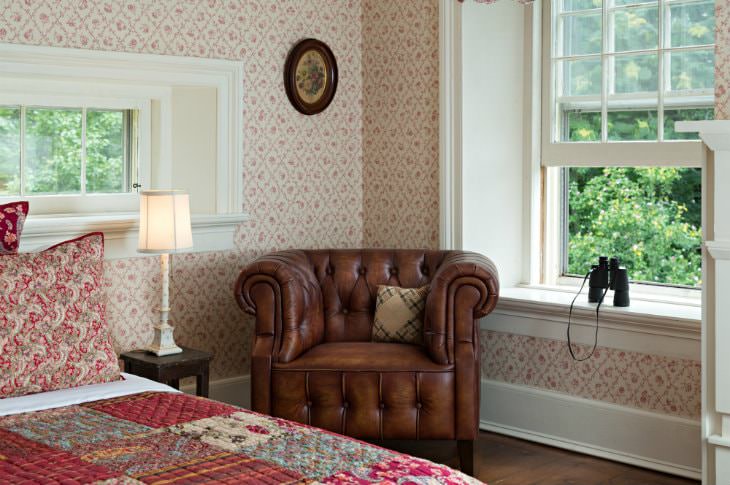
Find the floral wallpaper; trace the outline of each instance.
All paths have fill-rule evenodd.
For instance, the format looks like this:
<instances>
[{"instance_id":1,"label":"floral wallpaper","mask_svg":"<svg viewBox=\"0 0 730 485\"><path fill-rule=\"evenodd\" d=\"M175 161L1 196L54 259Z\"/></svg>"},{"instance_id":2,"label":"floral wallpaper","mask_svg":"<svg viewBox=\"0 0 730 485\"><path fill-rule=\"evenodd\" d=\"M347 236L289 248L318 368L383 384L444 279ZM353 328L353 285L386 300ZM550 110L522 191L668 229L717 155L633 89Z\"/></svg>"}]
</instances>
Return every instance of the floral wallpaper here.
<instances>
[{"instance_id":1,"label":"floral wallpaper","mask_svg":"<svg viewBox=\"0 0 730 485\"><path fill-rule=\"evenodd\" d=\"M593 357L582 362L574 362L569 354L565 341L540 338L485 330L480 332L480 342L482 353L482 378L545 389L593 400L603 401L686 418L699 419L701 408L701 365L699 361L646 354L604 347L598 347ZM581 356L590 351L590 347L576 344L574 348Z\"/></svg>"},{"instance_id":2,"label":"floral wallpaper","mask_svg":"<svg viewBox=\"0 0 730 485\"><path fill-rule=\"evenodd\" d=\"M276 249L292 247L353 247L362 245L363 184L362 173L362 125L361 6L358 0L31 0L0 0L0 42L104 50L233 59L240 59L244 65L245 209L253 219L239 228L236 240L238 253L191 254L173 257L173 322L178 328L176 334L179 343L213 351L212 378L247 374L252 321L239 310L232 297L232 287L239 270L254 256ZM108 314L118 351L143 346L150 340L150 326L155 319L160 284L157 258L135 258L106 262ZM338 59L339 85L335 99L326 111L316 116L303 116L290 105L284 90L282 71L287 52L296 41L307 36L317 37L329 44Z\"/></svg>"},{"instance_id":3,"label":"floral wallpaper","mask_svg":"<svg viewBox=\"0 0 730 485\"><path fill-rule=\"evenodd\" d=\"M439 63L438 0L403 1L363 0L362 6L363 126L364 244L370 247L395 247L438 248L439 240Z\"/></svg>"}]
</instances>

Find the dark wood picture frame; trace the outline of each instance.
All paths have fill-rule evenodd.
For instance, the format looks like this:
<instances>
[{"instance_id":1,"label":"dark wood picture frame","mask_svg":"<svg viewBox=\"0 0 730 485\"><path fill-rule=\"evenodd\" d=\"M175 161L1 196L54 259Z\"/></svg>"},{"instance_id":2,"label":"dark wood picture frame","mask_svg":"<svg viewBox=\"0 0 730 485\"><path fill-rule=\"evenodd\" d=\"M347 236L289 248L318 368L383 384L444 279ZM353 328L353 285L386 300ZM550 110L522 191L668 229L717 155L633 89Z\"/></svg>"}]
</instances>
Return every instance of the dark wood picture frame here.
<instances>
[{"instance_id":1,"label":"dark wood picture frame","mask_svg":"<svg viewBox=\"0 0 730 485\"><path fill-rule=\"evenodd\" d=\"M338 70L335 57L331 50L325 43L313 38L308 38L300 41L292 48L287 57L284 72L284 82L287 95L293 106L300 112L306 115L313 115L321 112L326 109L335 96L338 80ZM296 75L303 73L299 62L306 56L310 56L310 60L315 59L314 68L315 84L310 80L298 80ZM316 84L320 79L316 76L324 74L324 86ZM308 88L313 91L307 100L303 91Z\"/></svg>"}]
</instances>

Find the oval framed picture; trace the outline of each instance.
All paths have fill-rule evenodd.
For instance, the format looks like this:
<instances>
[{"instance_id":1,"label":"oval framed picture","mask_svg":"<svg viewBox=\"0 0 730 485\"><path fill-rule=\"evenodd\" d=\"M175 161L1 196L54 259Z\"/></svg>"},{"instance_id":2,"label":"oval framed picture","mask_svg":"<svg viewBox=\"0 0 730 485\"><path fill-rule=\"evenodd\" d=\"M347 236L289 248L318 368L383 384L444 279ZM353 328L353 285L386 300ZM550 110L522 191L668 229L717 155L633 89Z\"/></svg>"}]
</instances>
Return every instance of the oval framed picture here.
<instances>
[{"instance_id":1,"label":"oval framed picture","mask_svg":"<svg viewBox=\"0 0 730 485\"><path fill-rule=\"evenodd\" d=\"M297 110L306 115L311 115L319 113L326 109L334 97L337 88L338 72L335 58L329 47L319 40L309 38L299 41L291 50L286 61L284 73L284 80L286 92L291 103Z\"/></svg>"}]
</instances>

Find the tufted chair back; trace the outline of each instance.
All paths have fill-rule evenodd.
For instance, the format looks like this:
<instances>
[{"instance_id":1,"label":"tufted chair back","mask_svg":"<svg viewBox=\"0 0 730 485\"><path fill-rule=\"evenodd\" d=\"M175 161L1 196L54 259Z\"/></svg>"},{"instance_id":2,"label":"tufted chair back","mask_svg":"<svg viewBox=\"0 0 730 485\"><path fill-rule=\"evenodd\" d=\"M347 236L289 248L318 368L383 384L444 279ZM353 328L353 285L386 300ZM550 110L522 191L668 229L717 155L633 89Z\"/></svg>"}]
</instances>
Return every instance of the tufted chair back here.
<instances>
[{"instance_id":1,"label":"tufted chair back","mask_svg":"<svg viewBox=\"0 0 730 485\"><path fill-rule=\"evenodd\" d=\"M323 300L324 322L324 342L357 342L370 341L378 286L383 285L416 288L429 284L432 276L441 264L447 252L443 251L423 250L314 250L304 251L312 265L315 276L319 282Z\"/></svg>"}]
</instances>

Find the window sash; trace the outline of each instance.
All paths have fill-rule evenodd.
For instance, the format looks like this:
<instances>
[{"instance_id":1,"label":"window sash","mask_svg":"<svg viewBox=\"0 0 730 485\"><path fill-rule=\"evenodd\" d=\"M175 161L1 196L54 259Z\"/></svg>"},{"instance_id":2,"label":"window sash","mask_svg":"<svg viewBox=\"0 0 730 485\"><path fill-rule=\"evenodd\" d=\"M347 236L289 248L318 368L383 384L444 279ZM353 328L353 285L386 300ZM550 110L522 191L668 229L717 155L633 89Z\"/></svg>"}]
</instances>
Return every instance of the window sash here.
<instances>
[{"instance_id":1,"label":"window sash","mask_svg":"<svg viewBox=\"0 0 730 485\"><path fill-rule=\"evenodd\" d=\"M655 53L658 57L658 78L657 92L622 94L609 93L610 71L609 61L617 54L609 50L608 14L613 11L625 10L625 6L608 6L606 1L600 9L585 10L585 14L602 12L602 44L601 53L564 56L556 56L563 48L556 43L562 42L562 36L557 36L558 42L554 43L554 31L560 17L576 14L564 12L554 16L552 11L560 0L545 0L543 4L542 40L543 44L542 121L541 165L546 167L577 166L701 166L704 154L700 140L664 140L664 108L707 107L714 105L713 90L707 89L673 92L667 91L669 76L667 71L670 67L664 58L670 56L672 52L688 52L711 48L714 44L675 47L669 46L670 31L664 28L668 18L670 5L698 3L702 0L658 0L657 48L623 52L619 54L644 53ZM613 106L644 107L657 111L657 141L608 141L608 123L609 101ZM562 74L557 72L558 64L567 59L601 59L602 70L600 95L588 96L563 96L558 82ZM601 110L601 141L587 142L564 142L558 140L559 129L562 122L558 107L560 102L571 108L595 111Z\"/></svg>"},{"instance_id":2,"label":"window sash","mask_svg":"<svg viewBox=\"0 0 730 485\"><path fill-rule=\"evenodd\" d=\"M115 197L127 195L134 192L135 185L139 185L139 146L137 138L140 130L138 119L140 110L149 109L149 100L123 99L25 94L0 94L0 106L20 108L20 127L19 194L0 196L0 204L5 200L16 200L20 198L24 200L45 199L52 197L61 197L65 200L90 196L103 199L107 196ZM67 193L27 193L25 183L27 158L26 153L26 112L28 108L51 109L71 109L81 111L81 145L80 149L81 167L79 192ZM86 172L87 166L87 111L105 111L123 111L123 131L122 138L124 163L123 168L123 190L119 192L100 192L88 193Z\"/></svg>"}]
</instances>

